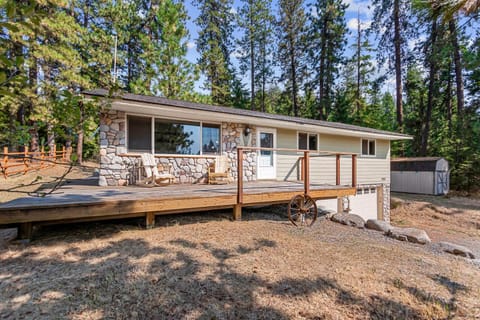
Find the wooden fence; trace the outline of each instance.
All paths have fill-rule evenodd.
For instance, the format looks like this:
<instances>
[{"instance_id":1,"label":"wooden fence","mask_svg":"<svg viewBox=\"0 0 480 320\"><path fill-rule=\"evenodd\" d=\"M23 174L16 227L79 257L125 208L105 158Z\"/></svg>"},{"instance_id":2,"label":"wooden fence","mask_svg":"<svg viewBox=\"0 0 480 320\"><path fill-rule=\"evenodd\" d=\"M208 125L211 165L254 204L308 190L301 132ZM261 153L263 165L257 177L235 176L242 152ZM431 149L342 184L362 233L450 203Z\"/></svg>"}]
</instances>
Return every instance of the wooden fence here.
<instances>
[{"instance_id":1,"label":"wooden fence","mask_svg":"<svg viewBox=\"0 0 480 320\"><path fill-rule=\"evenodd\" d=\"M69 162L71 151L63 146L58 150L56 146L51 150L45 151L44 146L38 151L29 151L29 149L26 145L23 152L9 152L8 147L4 147L3 153L0 153L0 173L6 178L10 175L18 174L20 173L25 174L30 171L42 169L54 166L58 163L64 163Z\"/></svg>"}]
</instances>

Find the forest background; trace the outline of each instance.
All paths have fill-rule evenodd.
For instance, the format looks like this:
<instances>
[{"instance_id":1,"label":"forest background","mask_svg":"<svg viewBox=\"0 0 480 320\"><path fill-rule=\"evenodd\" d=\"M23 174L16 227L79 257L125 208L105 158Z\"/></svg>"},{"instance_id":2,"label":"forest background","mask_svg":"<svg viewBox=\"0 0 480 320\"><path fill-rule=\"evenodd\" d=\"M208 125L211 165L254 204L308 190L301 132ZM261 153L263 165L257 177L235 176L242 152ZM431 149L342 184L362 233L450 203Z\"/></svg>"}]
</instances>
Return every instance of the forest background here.
<instances>
[{"instance_id":1,"label":"forest background","mask_svg":"<svg viewBox=\"0 0 480 320\"><path fill-rule=\"evenodd\" d=\"M0 144L19 151L26 145L34 152L43 146L52 149L58 142L74 148L73 160L78 161L98 155L98 102L84 100L82 91L98 88L164 97L359 125L410 134L414 140L392 144L392 156L443 156L450 162L452 188L473 191L480 185L480 52L479 1L374 0L370 1L340 0L195 0L188 2L173 0L141 0L137 1L91 0L0 0Z\"/></svg>"}]
</instances>

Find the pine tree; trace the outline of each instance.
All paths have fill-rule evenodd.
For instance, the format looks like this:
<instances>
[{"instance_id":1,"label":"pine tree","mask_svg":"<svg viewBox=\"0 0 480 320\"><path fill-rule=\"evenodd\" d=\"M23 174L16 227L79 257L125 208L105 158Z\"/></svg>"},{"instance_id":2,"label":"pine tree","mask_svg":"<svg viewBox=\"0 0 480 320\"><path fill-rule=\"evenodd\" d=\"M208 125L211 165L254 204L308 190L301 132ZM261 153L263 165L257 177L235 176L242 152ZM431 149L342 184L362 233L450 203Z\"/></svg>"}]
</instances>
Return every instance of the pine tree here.
<instances>
[{"instance_id":1,"label":"pine tree","mask_svg":"<svg viewBox=\"0 0 480 320\"><path fill-rule=\"evenodd\" d=\"M231 12L232 0L196 0L195 3L200 11L200 16L195 20L200 29L198 37L196 41L198 51L200 55L198 63L201 70L206 77L205 86L211 93L213 103L224 105L231 105L231 85L234 77L230 61L230 54L232 50L231 36L233 32L233 15Z\"/></svg>"},{"instance_id":2,"label":"pine tree","mask_svg":"<svg viewBox=\"0 0 480 320\"><path fill-rule=\"evenodd\" d=\"M346 6L341 0L317 0L313 6L314 14L310 15L309 38L309 57L314 70L313 75L313 79L314 87L318 88L318 108L317 117L320 119L326 119L331 111L333 102L335 77L338 73L338 68L346 42L346 37L347 31L344 17Z\"/></svg>"},{"instance_id":3,"label":"pine tree","mask_svg":"<svg viewBox=\"0 0 480 320\"><path fill-rule=\"evenodd\" d=\"M404 116L403 105L403 71L408 49L406 45L407 41L414 31L410 23L409 18L410 9L411 2L404 0L373 0L372 5L374 9L373 20L371 30L375 32L379 40L378 53L379 62L382 64L393 55L393 68L395 75L397 126L398 130L403 131L403 120ZM391 64L388 65L391 69Z\"/></svg>"},{"instance_id":4,"label":"pine tree","mask_svg":"<svg viewBox=\"0 0 480 320\"><path fill-rule=\"evenodd\" d=\"M156 23L154 26L158 34L158 38L154 44L157 48L154 58L155 72L154 80L156 93L168 98L172 98L192 100L194 87L194 83L198 78L197 72L192 64L186 58L187 51L188 31L186 27L187 14L184 6L182 2L175 2L170 0L160 2L156 15Z\"/></svg>"},{"instance_id":5,"label":"pine tree","mask_svg":"<svg viewBox=\"0 0 480 320\"><path fill-rule=\"evenodd\" d=\"M274 17L270 14L271 8L271 0L261 0L257 1L249 0L243 0L244 4L239 13L239 27L243 30L243 35L238 42L242 55L239 59L240 65L240 69L243 74L249 72L250 76L250 107L252 110L259 109L265 113L265 98L266 86L270 82L273 75L273 63L272 58L273 50L272 46L273 38Z\"/></svg>"},{"instance_id":6,"label":"pine tree","mask_svg":"<svg viewBox=\"0 0 480 320\"><path fill-rule=\"evenodd\" d=\"M305 31L306 25L306 18L303 6L303 0L279 0L280 14L278 24L279 30L278 58L281 68L281 75L280 80L284 82L286 90L292 101L292 111L294 116L298 116L300 111L299 91L304 84L305 76L306 42L306 35Z\"/></svg>"}]
</instances>

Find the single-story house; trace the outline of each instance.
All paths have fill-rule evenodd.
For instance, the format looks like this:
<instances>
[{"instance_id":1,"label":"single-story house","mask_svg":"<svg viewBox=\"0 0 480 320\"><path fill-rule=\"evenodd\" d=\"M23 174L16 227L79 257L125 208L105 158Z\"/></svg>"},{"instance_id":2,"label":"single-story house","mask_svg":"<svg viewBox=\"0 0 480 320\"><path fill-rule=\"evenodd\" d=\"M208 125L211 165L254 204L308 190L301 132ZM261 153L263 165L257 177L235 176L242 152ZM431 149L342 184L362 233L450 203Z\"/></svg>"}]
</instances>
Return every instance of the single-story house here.
<instances>
[{"instance_id":1,"label":"single-story house","mask_svg":"<svg viewBox=\"0 0 480 320\"><path fill-rule=\"evenodd\" d=\"M245 180L300 180L299 150L310 150L310 178L311 182L336 185L336 157L323 156L325 151L357 154L357 195L345 200L351 212L360 214L365 218L382 218L388 221L390 209L390 141L411 138L403 134L338 123L272 114L240 109L174 100L158 97L130 94L122 94L110 97L107 90L93 90L85 93L87 97L109 98L109 106L100 113L100 150L101 162L99 182L101 186L128 185L132 166L139 163L141 153L153 153L159 163L170 164L179 183L200 183L206 181L208 167L218 155L226 155L231 159L232 175L236 177L236 148L240 146L285 149L286 151L259 150L246 153L243 163ZM340 178L342 184L351 184L352 161L346 156L340 159L342 170ZM337 199L318 201L320 209L337 209ZM380 204L383 212L377 212Z\"/></svg>"}]
</instances>

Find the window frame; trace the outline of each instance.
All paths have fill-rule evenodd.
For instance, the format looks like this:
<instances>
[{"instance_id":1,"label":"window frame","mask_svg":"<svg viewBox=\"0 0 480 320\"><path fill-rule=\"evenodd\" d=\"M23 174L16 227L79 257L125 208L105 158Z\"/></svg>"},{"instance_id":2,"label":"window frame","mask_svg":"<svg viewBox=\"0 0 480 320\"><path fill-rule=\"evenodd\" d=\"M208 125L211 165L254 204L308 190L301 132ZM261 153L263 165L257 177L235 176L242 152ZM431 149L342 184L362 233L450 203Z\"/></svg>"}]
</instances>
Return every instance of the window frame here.
<instances>
[{"instance_id":1,"label":"window frame","mask_svg":"<svg viewBox=\"0 0 480 320\"><path fill-rule=\"evenodd\" d=\"M154 155L164 156L179 157L179 156L188 158L189 157L214 157L222 154L222 140L223 134L222 123L217 122L213 121L203 121L172 117L161 117L150 115L141 114L133 113L125 113L125 148L127 153L135 154L138 152L130 152L128 144L128 116L150 118L151 122L151 148L150 152ZM170 121L177 121L181 122L183 121L191 123L198 123L200 128L200 154L175 154L159 153L155 153L155 119L158 119ZM203 128L203 123L211 125L218 125L220 138L219 145L219 149L218 154L204 154L202 146L203 146L203 136L202 132Z\"/></svg>"},{"instance_id":2,"label":"window frame","mask_svg":"<svg viewBox=\"0 0 480 320\"><path fill-rule=\"evenodd\" d=\"M301 131L297 131L296 138L296 146L297 150L304 151L316 152L317 154L319 151L319 147L320 143L319 139L319 134L314 132ZM301 134L306 134L307 136L307 143L308 149L300 149L299 140L300 133ZM310 143L309 139L311 135L315 135L316 137L316 149L312 150L310 148Z\"/></svg>"},{"instance_id":3,"label":"window frame","mask_svg":"<svg viewBox=\"0 0 480 320\"><path fill-rule=\"evenodd\" d=\"M377 153L377 146L376 139L362 138L360 140L360 153L361 157L376 157ZM367 141L367 154L364 154L363 151L363 141ZM373 142L374 144L374 153L372 154L370 154L370 142Z\"/></svg>"}]
</instances>

